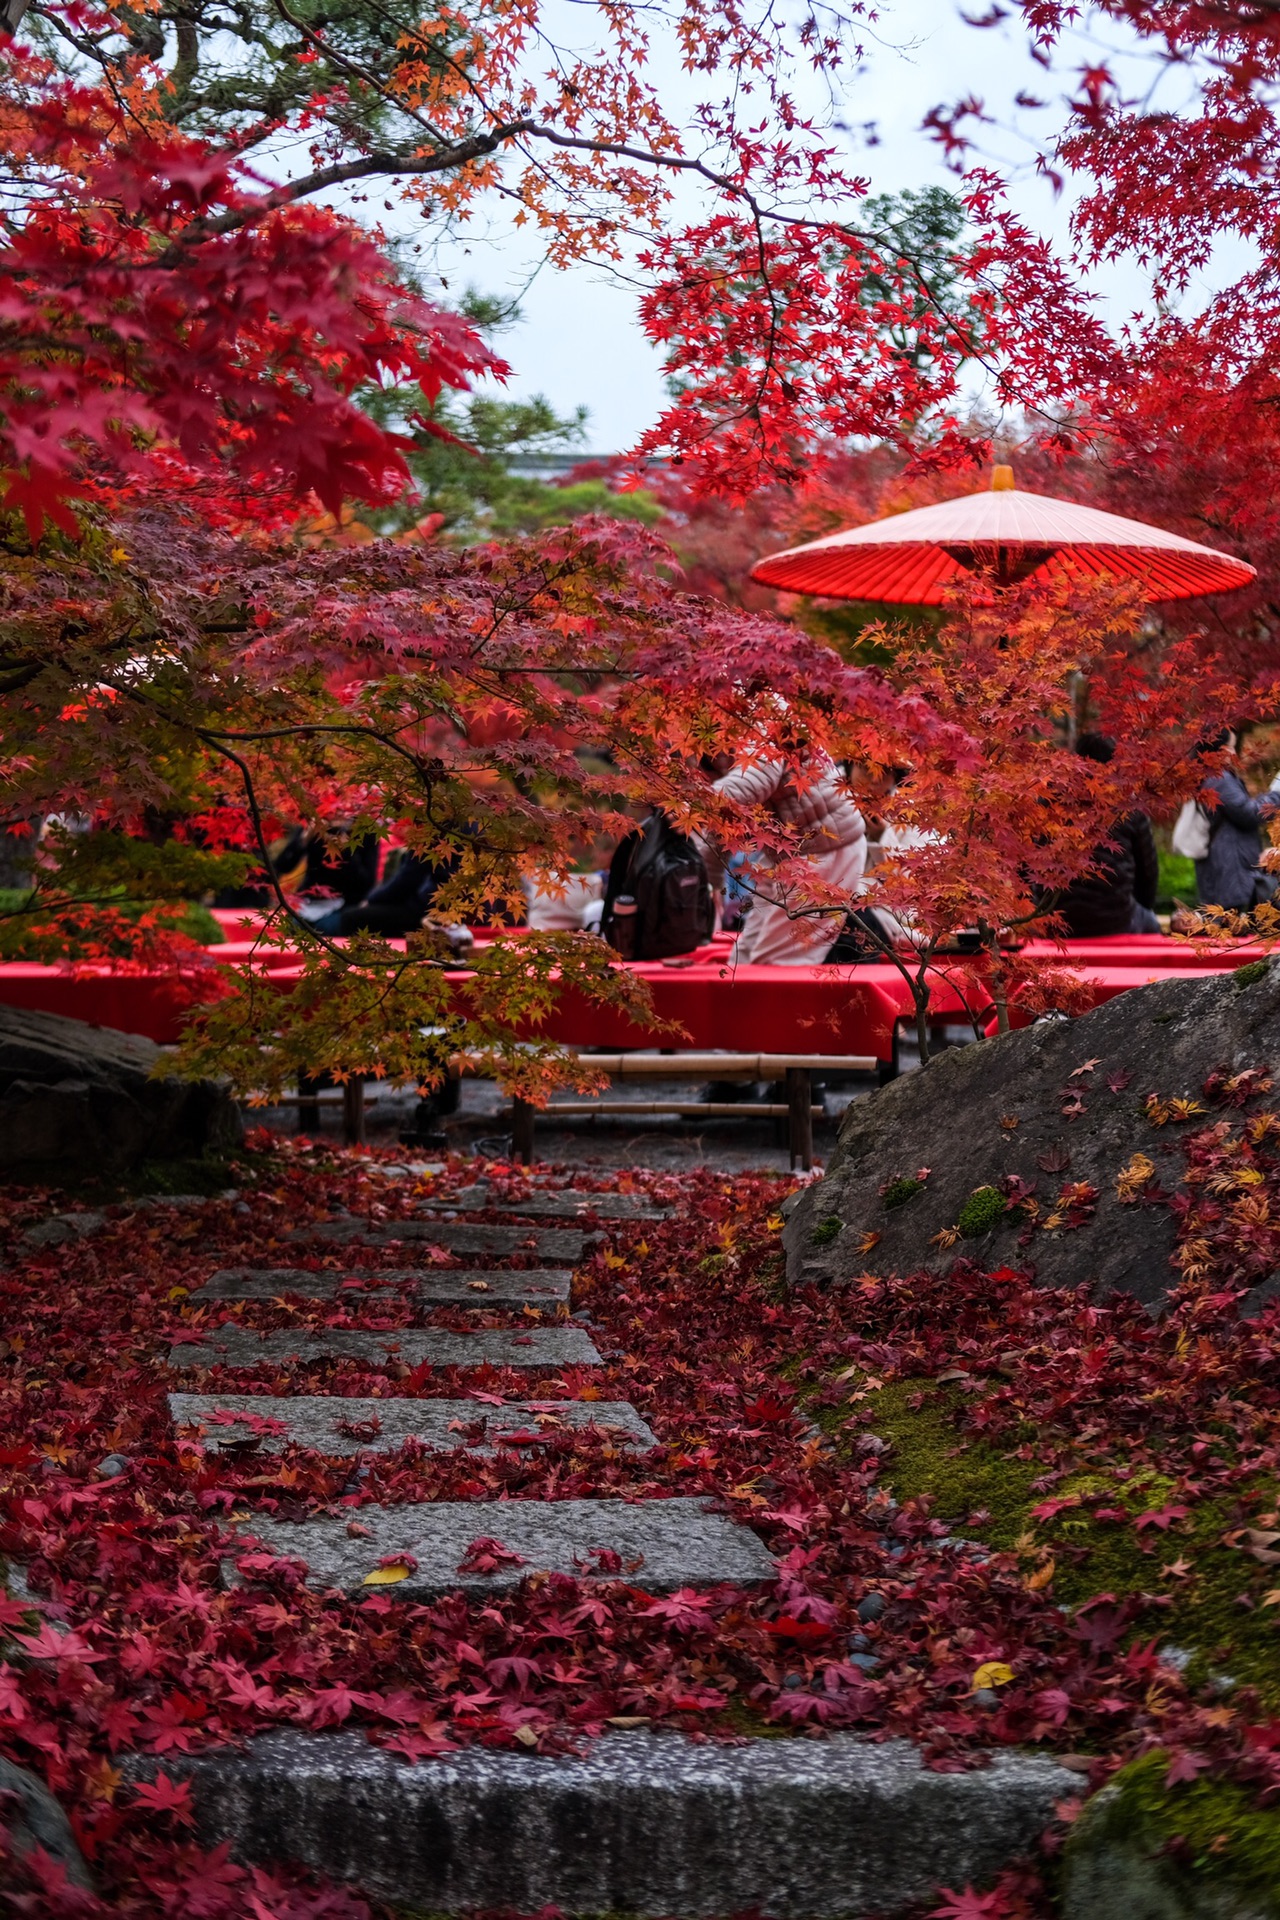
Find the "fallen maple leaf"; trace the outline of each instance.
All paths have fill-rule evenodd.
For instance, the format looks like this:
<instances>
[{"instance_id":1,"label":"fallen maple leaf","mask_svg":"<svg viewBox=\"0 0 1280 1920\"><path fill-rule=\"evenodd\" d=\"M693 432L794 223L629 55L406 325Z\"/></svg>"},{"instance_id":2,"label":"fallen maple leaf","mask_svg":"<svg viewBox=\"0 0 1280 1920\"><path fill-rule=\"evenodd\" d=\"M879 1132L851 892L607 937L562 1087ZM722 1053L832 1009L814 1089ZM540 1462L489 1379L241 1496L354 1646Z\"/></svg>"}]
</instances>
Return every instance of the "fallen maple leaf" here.
<instances>
[{"instance_id":1,"label":"fallen maple leaf","mask_svg":"<svg viewBox=\"0 0 1280 1920\"><path fill-rule=\"evenodd\" d=\"M972 1686L974 1691L1001 1687L1009 1684L1015 1680L1015 1670L1005 1662L997 1661L989 1661L980 1665L972 1677Z\"/></svg>"},{"instance_id":2,"label":"fallen maple leaf","mask_svg":"<svg viewBox=\"0 0 1280 1920\"><path fill-rule=\"evenodd\" d=\"M417 1571L418 1562L411 1554L403 1553L384 1557L375 1568L365 1575L362 1584L366 1586L381 1586L399 1583Z\"/></svg>"}]
</instances>

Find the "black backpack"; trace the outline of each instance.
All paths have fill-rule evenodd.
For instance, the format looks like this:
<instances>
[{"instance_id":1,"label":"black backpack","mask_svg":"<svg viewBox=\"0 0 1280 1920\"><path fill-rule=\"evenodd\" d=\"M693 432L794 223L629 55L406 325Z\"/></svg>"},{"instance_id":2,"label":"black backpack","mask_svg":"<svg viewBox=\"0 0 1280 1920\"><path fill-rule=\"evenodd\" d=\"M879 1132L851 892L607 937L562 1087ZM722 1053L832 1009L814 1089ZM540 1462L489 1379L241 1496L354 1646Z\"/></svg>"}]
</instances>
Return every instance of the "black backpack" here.
<instances>
[{"instance_id":1,"label":"black backpack","mask_svg":"<svg viewBox=\"0 0 1280 1920\"><path fill-rule=\"evenodd\" d=\"M686 954L710 939L715 925L714 899L705 864L693 840L673 827L661 812L655 812L618 845L611 861L601 924L603 938L632 960L654 960ZM636 903L634 915L621 916L614 913L619 896L630 896ZM633 937L619 928L619 920L629 920L634 928Z\"/></svg>"}]
</instances>

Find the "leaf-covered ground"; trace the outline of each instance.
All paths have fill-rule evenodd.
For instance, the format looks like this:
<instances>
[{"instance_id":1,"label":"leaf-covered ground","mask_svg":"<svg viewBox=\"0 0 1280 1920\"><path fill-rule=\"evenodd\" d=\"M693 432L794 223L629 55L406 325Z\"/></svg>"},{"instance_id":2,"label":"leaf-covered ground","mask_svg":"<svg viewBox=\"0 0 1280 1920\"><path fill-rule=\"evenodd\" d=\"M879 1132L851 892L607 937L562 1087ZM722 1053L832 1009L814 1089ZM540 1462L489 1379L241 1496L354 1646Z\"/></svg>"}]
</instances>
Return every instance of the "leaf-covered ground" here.
<instances>
[{"instance_id":1,"label":"leaf-covered ground","mask_svg":"<svg viewBox=\"0 0 1280 1920\"><path fill-rule=\"evenodd\" d=\"M675 1209L670 1219L618 1225L578 1272L573 1299L606 1363L590 1370L381 1371L330 1362L206 1375L199 1384L223 1389L475 1398L478 1425L497 1399L630 1400L661 1441L638 1458L584 1432L441 1458L415 1449L342 1461L293 1450L209 1459L170 1429L164 1394L181 1383L165 1360L173 1337L225 1319L262 1327L481 1325L497 1316L422 1309L347 1289L334 1300L192 1305L189 1292L216 1266L347 1265L349 1256L285 1242L287 1229L341 1206L382 1221L475 1178L474 1162L418 1184L385 1177L375 1156L258 1137L233 1174L238 1194L195 1209L113 1206L99 1235L24 1253L17 1236L56 1205L45 1193L8 1194L0 1378L0 1550L30 1585L1 1602L0 1751L44 1776L70 1810L102 1895L97 1905L33 1882L25 1912L289 1920L368 1914L359 1895L201 1855L191 1844L184 1785L126 1786L120 1754L173 1755L276 1725L349 1726L414 1759L475 1741L563 1752L622 1720L721 1737L820 1737L835 1727L914 1737L934 1768L978 1767L995 1745L1037 1746L1070 1755L1083 1789L1148 1753L1172 1804L1216 1780L1254 1806L1280 1787L1279 1642L1280 1309L1240 1323L1233 1286L1266 1248L1280 1175L1280 1124L1258 1108L1265 1086L1186 1137L1189 1178L1171 1195L1135 1189L1134 1204L1174 1205L1189 1279L1163 1323L1127 1304L1036 1291L1013 1270L788 1294L782 1286L778 1210L788 1183L764 1177L625 1176ZM232 1531L259 1513L283 1518L380 1501L615 1495L709 1494L758 1531L782 1563L776 1587L649 1596L626 1581L540 1577L502 1598L401 1602L391 1586L354 1600L308 1591L290 1563L260 1560L246 1585L222 1587ZM1039 1908L1035 1875L1012 1878L971 1910L1009 1915ZM362 1253L367 1267L421 1265L429 1248ZM497 1192L522 1190L521 1177L491 1165ZM502 1537L497 1511L477 1515L477 1536Z\"/></svg>"}]
</instances>

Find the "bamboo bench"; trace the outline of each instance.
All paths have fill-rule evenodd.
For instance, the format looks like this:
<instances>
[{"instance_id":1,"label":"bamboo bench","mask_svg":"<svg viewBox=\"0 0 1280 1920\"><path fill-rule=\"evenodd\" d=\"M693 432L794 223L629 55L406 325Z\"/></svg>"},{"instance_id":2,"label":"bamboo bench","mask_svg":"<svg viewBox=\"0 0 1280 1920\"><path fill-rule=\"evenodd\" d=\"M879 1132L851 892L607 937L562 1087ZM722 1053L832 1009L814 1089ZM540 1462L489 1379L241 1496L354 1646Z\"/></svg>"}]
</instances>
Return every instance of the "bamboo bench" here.
<instances>
[{"instance_id":1,"label":"bamboo bench","mask_svg":"<svg viewBox=\"0 0 1280 1920\"><path fill-rule=\"evenodd\" d=\"M580 1054L584 1063L617 1079L693 1079L703 1081L785 1081L786 1102L692 1102L676 1100L628 1101L607 1099L555 1100L542 1110L519 1098L512 1102L513 1158L526 1165L533 1159L536 1115L618 1113L669 1113L689 1117L762 1116L787 1118L791 1166L811 1170L813 1153L813 1117L824 1110L812 1103L813 1072L875 1072L879 1064L875 1056L697 1051L636 1052Z\"/></svg>"},{"instance_id":2,"label":"bamboo bench","mask_svg":"<svg viewBox=\"0 0 1280 1920\"><path fill-rule=\"evenodd\" d=\"M517 1096L508 1112L512 1124L513 1158L523 1165L533 1161L536 1116L661 1113L695 1117L786 1117L791 1166L811 1170L813 1153L813 1117L824 1110L812 1103L813 1072L876 1072L879 1063L874 1055L740 1053L692 1050L665 1052L582 1053L582 1062L617 1079L690 1079L702 1081L785 1081L786 1102L695 1102L675 1100L629 1101L606 1098L558 1100L541 1109ZM342 1106L344 1139L349 1144L361 1144L365 1139L364 1080L354 1078L328 1094L309 1087L278 1104L299 1106L302 1126L316 1126L321 1105ZM473 1070L476 1063L466 1058L457 1062L462 1071Z\"/></svg>"}]
</instances>

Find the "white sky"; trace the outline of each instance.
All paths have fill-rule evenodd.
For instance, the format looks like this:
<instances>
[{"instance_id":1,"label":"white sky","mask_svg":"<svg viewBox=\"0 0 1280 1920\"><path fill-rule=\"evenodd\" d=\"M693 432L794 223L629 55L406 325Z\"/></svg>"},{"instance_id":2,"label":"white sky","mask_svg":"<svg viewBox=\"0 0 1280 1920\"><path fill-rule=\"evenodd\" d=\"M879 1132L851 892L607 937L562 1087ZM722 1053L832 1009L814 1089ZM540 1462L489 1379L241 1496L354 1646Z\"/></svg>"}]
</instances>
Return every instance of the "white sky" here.
<instances>
[{"instance_id":1,"label":"white sky","mask_svg":"<svg viewBox=\"0 0 1280 1920\"><path fill-rule=\"evenodd\" d=\"M1032 144L1014 131L1013 98L1021 89L1060 105L1027 121L1041 135L1057 118L1074 66L1114 55L1117 30L1109 29L1110 45L1082 30L1064 48L1059 72L1047 73L1029 56L1025 34L1011 21L987 30L965 24L954 0L887 0L866 43L866 68L849 78L845 113L851 127L874 121L877 141L851 147L874 192L957 182L920 124L930 107L975 93L998 115L1002 125L982 130L984 162L997 164L1009 180L1013 202L1030 224L1064 240L1069 199L1058 200L1034 171ZM660 359L637 323L635 289L590 266L559 273L543 267L528 285L535 257L505 234L454 243L444 261L453 294L470 282L486 293L518 298L524 318L497 343L514 370L506 391L515 396L543 395L565 414L584 404L590 409L586 448L594 452L626 451L664 406ZM1094 283L1108 315L1117 326L1144 298L1138 275L1115 269ZM1166 91L1172 83L1150 60L1122 52L1119 69L1127 93L1142 93L1155 84L1165 106L1178 104ZM669 84L683 92L683 76L674 70ZM969 0L975 12L985 0Z\"/></svg>"}]
</instances>

